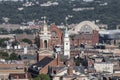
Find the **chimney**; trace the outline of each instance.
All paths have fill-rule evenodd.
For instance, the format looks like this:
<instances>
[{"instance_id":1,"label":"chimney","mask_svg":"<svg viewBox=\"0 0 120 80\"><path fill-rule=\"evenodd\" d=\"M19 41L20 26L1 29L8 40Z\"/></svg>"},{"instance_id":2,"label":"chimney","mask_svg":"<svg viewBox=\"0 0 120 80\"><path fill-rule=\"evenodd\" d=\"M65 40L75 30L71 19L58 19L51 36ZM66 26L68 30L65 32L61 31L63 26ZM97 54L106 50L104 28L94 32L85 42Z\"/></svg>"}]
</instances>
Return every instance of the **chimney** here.
<instances>
[{"instance_id":1,"label":"chimney","mask_svg":"<svg viewBox=\"0 0 120 80\"><path fill-rule=\"evenodd\" d=\"M57 65L60 65L60 51L57 55Z\"/></svg>"},{"instance_id":2,"label":"chimney","mask_svg":"<svg viewBox=\"0 0 120 80\"><path fill-rule=\"evenodd\" d=\"M71 75L69 76L73 75L73 67L72 66L68 66L68 75Z\"/></svg>"}]
</instances>

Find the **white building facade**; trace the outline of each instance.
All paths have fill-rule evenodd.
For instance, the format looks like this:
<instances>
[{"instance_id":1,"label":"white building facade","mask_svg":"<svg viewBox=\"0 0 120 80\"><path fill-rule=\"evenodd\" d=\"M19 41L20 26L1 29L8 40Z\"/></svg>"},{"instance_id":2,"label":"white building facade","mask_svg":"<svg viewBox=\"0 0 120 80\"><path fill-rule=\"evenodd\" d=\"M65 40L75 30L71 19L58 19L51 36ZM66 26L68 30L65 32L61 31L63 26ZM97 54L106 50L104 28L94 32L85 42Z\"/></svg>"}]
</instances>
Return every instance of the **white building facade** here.
<instances>
[{"instance_id":1,"label":"white building facade","mask_svg":"<svg viewBox=\"0 0 120 80\"><path fill-rule=\"evenodd\" d=\"M68 56L69 59L70 57L70 41L68 31L67 26L66 28L64 38L64 56Z\"/></svg>"}]
</instances>

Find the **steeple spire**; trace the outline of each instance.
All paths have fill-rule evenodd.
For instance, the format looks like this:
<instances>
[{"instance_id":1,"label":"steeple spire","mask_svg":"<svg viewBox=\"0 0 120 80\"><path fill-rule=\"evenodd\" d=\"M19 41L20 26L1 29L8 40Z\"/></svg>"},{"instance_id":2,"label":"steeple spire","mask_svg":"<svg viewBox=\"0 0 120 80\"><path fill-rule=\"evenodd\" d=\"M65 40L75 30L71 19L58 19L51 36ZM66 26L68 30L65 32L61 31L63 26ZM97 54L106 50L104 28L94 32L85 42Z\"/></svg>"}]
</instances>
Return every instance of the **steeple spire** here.
<instances>
[{"instance_id":1,"label":"steeple spire","mask_svg":"<svg viewBox=\"0 0 120 80\"><path fill-rule=\"evenodd\" d=\"M66 25L65 33L65 37L69 37L68 30L67 26Z\"/></svg>"},{"instance_id":2,"label":"steeple spire","mask_svg":"<svg viewBox=\"0 0 120 80\"><path fill-rule=\"evenodd\" d=\"M46 16L44 16L43 19L44 19L43 24L43 31L46 33L48 30L46 20Z\"/></svg>"}]
</instances>

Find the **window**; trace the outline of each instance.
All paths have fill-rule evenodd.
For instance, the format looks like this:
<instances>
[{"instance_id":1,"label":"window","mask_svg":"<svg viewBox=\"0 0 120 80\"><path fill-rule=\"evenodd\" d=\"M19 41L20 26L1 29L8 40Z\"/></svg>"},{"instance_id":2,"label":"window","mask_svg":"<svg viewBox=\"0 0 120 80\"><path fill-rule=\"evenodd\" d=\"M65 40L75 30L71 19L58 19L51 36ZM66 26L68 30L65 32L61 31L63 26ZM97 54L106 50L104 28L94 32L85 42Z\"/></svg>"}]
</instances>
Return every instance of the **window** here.
<instances>
[{"instance_id":1,"label":"window","mask_svg":"<svg viewBox=\"0 0 120 80\"><path fill-rule=\"evenodd\" d=\"M56 31L52 31L51 35L52 33L52 36L55 36L57 34Z\"/></svg>"}]
</instances>

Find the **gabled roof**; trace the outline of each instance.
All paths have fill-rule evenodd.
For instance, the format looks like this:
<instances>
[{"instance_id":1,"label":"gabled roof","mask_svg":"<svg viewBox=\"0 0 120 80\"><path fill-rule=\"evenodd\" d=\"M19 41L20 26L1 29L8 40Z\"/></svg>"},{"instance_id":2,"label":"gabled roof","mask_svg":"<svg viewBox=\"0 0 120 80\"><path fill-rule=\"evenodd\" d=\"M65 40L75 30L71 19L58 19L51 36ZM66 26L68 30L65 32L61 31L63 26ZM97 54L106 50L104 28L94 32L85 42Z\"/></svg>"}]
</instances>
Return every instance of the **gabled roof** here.
<instances>
[{"instance_id":1,"label":"gabled roof","mask_svg":"<svg viewBox=\"0 0 120 80\"><path fill-rule=\"evenodd\" d=\"M53 58L47 57L43 58L42 60L35 64L36 65L39 67L44 67L45 66L53 60Z\"/></svg>"},{"instance_id":2,"label":"gabled roof","mask_svg":"<svg viewBox=\"0 0 120 80\"><path fill-rule=\"evenodd\" d=\"M73 66L73 70L76 72L81 72L79 73L85 74L84 69L84 67L82 66ZM59 66L61 67L56 66L58 67L52 67L53 70L57 70L55 69L59 70L57 74L58 74L66 70L68 70L68 67L64 66ZM67 73L66 72L66 74L67 74Z\"/></svg>"},{"instance_id":3,"label":"gabled roof","mask_svg":"<svg viewBox=\"0 0 120 80\"><path fill-rule=\"evenodd\" d=\"M37 67L41 67L42 68L46 66L48 64L53 60L53 58L47 57L44 58L40 61L35 64L31 65L34 66L35 65Z\"/></svg>"}]
</instances>

